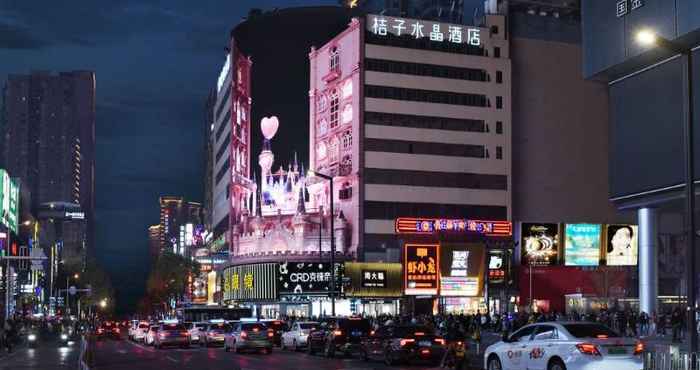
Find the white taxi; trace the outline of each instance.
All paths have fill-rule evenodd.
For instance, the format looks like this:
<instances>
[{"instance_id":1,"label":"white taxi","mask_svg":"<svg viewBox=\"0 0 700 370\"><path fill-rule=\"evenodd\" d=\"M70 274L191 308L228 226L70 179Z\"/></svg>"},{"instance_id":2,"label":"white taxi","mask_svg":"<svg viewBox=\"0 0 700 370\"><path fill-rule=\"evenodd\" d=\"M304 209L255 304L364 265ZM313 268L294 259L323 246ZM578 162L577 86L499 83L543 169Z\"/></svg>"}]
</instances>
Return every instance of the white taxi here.
<instances>
[{"instance_id":1,"label":"white taxi","mask_svg":"<svg viewBox=\"0 0 700 370\"><path fill-rule=\"evenodd\" d=\"M488 347L484 353L485 366L487 370L638 370L643 369L643 360L641 355L644 350L643 344L635 339L622 337L604 325L586 322L545 322L525 326L503 340Z\"/></svg>"}]
</instances>

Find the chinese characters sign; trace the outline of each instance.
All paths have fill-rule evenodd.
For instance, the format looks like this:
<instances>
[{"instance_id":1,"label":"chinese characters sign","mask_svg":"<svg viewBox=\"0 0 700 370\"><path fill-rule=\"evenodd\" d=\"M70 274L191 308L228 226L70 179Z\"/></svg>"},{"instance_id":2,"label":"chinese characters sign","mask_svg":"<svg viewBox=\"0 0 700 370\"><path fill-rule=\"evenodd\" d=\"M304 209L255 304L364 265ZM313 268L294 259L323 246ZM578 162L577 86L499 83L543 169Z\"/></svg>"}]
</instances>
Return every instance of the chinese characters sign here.
<instances>
[{"instance_id":1,"label":"chinese characters sign","mask_svg":"<svg viewBox=\"0 0 700 370\"><path fill-rule=\"evenodd\" d=\"M371 287L369 288L375 287L382 288L386 287L387 272L384 270L362 270L362 287Z\"/></svg>"},{"instance_id":2,"label":"chinese characters sign","mask_svg":"<svg viewBox=\"0 0 700 370\"><path fill-rule=\"evenodd\" d=\"M395 230L397 234L411 233L412 234L430 234L440 232L473 233L489 236L512 236L512 224L507 221L488 221L461 219L444 219L422 218L397 218L395 222Z\"/></svg>"},{"instance_id":3,"label":"chinese characters sign","mask_svg":"<svg viewBox=\"0 0 700 370\"><path fill-rule=\"evenodd\" d=\"M331 290L331 271L329 263L295 262L285 262L279 264L278 269L277 280L280 294L328 294ZM343 265L336 262L336 269L335 273L336 281L335 287L336 291L340 291L342 286L342 281Z\"/></svg>"},{"instance_id":4,"label":"chinese characters sign","mask_svg":"<svg viewBox=\"0 0 700 370\"><path fill-rule=\"evenodd\" d=\"M225 269L223 275L223 292L224 300L241 300L248 301L271 300L277 299L277 287L275 283L276 264L272 263L265 263L263 264L243 265L230 267Z\"/></svg>"},{"instance_id":5,"label":"chinese characters sign","mask_svg":"<svg viewBox=\"0 0 700 370\"><path fill-rule=\"evenodd\" d=\"M0 169L0 224L3 224L13 232L17 233L18 220L19 184L11 178L7 172L3 169Z\"/></svg>"},{"instance_id":6,"label":"chinese characters sign","mask_svg":"<svg viewBox=\"0 0 700 370\"><path fill-rule=\"evenodd\" d=\"M439 245L430 245L406 244L404 250L404 268L405 294L410 295L437 295L438 291L439 275Z\"/></svg>"},{"instance_id":7,"label":"chinese characters sign","mask_svg":"<svg viewBox=\"0 0 700 370\"><path fill-rule=\"evenodd\" d=\"M446 42L460 44L464 43L475 46L481 46L481 31L479 28L467 27L460 25L441 23L423 20L398 18L379 15L368 15L367 22L367 27L369 31L378 36L387 36L391 35L415 38L415 39L428 38L432 41L437 42Z\"/></svg>"},{"instance_id":8,"label":"chinese characters sign","mask_svg":"<svg viewBox=\"0 0 700 370\"><path fill-rule=\"evenodd\" d=\"M440 291L441 296L460 296L465 297L481 295L485 265L485 247L481 244L473 244L445 244L441 245L440 256Z\"/></svg>"},{"instance_id":9,"label":"chinese characters sign","mask_svg":"<svg viewBox=\"0 0 700 370\"><path fill-rule=\"evenodd\" d=\"M628 14L632 11L642 7L644 4L644 0L618 0L616 3L616 15L618 18L624 16Z\"/></svg>"}]
</instances>

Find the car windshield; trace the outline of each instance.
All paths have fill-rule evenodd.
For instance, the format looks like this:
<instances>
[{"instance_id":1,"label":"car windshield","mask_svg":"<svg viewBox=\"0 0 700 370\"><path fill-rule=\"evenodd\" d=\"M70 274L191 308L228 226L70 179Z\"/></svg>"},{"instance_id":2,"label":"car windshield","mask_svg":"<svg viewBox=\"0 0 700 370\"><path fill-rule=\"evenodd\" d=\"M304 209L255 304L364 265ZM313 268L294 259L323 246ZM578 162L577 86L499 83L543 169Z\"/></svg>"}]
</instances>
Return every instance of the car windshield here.
<instances>
[{"instance_id":1,"label":"car windshield","mask_svg":"<svg viewBox=\"0 0 700 370\"><path fill-rule=\"evenodd\" d=\"M193 324L191 323L183 323L184 327L188 330L192 329L193 328Z\"/></svg>"},{"instance_id":2,"label":"car windshield","mask_svg":"<svg viewBox=\"0 0 700 370\"><path fill-rule=\"evenodd\" d=\"M143 329L148 328L150 327L146 324L139 324L138 328Z\"/></svg>"},{"instance_id":3,"label":"car windshield","mask_svg":"<svg viewBox=\"0 0 700 370\"><path fill-rule=\"evenodd\" d=\"M400 338L411 338L415 336L434 335L434 331L428 327L420 326L399 326L394 328L394 333L395 337Z\"/></svg>"},{"instance_id":4,"label":"car windshield","mask_svg":"<svg viewBox=\"0 0 700 370\"><path fill-rule=\"evenodd\" d=\"M618 334L609 328L603 325L591 323L592 324L563 324L564 328L572 335L577 338L600 338L598 337L612 338L619 337L619 334Z\"/></svg>"},{"instance_id":5,"label":"car windshield","mask_svg":"<svg viewBox=\"0 0 700 370\"><path fill-rule=\"evenodd\" d=\"M178 330L186 330L185 326L181 324L164 324L163 326L163 330L173 331Z\"/></svg>"},{"instance_id":6,"label":"car windshield","mask_svg":"<svg viewBox=\"0 0 700 370\"><path fill-rule=\"evenodd\" d=\"M351 331L357 331L370 332L370 324L368 320L364 319L343 319L338 321L338 325L342 330Z\"/></svg>"},{"instance_id":7,"label":"car windshield","mask_svg":"<svg viewBox=\"0 0 700 370\"><path fill-rule=\"evenodd\" d=\"M276 320L277 321L273 321L267 322L264 324L275 330L281 330L284 326L284 322Z\"/></svg>"},{"instance_id":8,"label":"car windshield","mask_svg":"<svg viewBox=\"0 0 700 370\"><path fill-rule=\"evenodd\" d=\"M258 323L251 323L249 324L243 324L242 326L242 330L247 330L254 331L257 329L258 331L262 331L267 329L267 328L264 324Z\"/></svg>"},{"instance_id":9,"label":"car windshield","mask_svg":"<svg viewBox=\"0 0 700 370\"><path fill-rule=\"evenodd\" d=\"M301 323L299 325L302 330L311 330L315 329L318 325L318 323Z\"/></svg>"},{"instance_id":10,"label":"car windshield","mask_svg":"<svg viewBox=\"0 0 700 370\"><path fill-rule=\"evenodd\" d=\"M155 326L154 326L149 329L152 331L158 331L159 329L159 327Z\"/></svg>"},{"instance_id":11,"label":"car windshield","mask_svg":"<svg viewBox=\"0 0 700 370\"><path fill-rule=\"evenodd\" d=\"M201 330L206 330L207 326L206 324L197 324L196 327Z\"/></svg>"},{"instance_id":12,"label":"car windshield","mask_svg":"<svg viewBox=\"0 0 700 370\"><path fill-rule=\"evenodd\" d=\"M226 324L212 324L209 328L210 331L221 332L226 332L230 331L230 326Z\"/></svg>"}]
</instances>

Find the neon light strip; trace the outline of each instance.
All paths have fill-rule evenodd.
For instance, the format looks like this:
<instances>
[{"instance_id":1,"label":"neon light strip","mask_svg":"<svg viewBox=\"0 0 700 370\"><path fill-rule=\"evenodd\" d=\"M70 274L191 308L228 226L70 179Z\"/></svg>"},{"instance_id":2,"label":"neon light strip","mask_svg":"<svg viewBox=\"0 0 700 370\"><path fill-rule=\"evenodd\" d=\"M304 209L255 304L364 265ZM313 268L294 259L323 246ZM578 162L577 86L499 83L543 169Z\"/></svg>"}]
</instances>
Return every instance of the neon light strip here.
<instances>
[{"instance_id":1,"label":"neon light strip","mask_svg":"<svg viewBox=\"0 0 700 370\"><path fill-rule=\"evenodd\" d=\"M438 232L464 232L475 233L492 236L512 236L512 223L507 221L489 221L479 220L457 219L416 218L397 218L395 222L395 232L398 234L432 234Z\"/></svg>"}]
</instances>

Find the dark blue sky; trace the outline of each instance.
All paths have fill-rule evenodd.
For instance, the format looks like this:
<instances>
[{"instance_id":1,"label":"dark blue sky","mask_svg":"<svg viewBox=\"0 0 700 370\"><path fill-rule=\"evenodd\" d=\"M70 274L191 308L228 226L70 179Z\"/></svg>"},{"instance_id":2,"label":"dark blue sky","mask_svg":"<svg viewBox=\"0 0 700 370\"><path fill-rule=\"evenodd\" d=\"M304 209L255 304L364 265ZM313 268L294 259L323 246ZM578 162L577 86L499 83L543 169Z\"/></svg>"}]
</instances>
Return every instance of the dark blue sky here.
<instances>
[{"instance_id":1,"label":"dark blue sky","mask_svg":"<svg viewBox=\"0 0 700 370\"><path fill-rule=\"evenodd\" d=\"M147 226L159 222L158 199L159 195L179 195L195 201L202 201L204 103L208 90L214 85L224 60L224 51L230 31L252 7L266 9L308 5L336 5L338 0L175 0L159 1L137 0L74 0L66 2L35 0L0 0L0 81L4 82L9 73L27 73L33 70L65 71L82 69L95 71L97 84L96 127L96 198L97 236L96 255L111 276L117 291L120 307L130 310L143 291L148 270ZM482 0L469 0L478 5ZM275 40L269 40L272 49Z\"/></svg>"}]
</instances>

